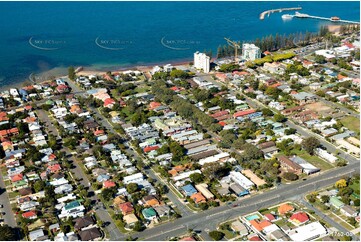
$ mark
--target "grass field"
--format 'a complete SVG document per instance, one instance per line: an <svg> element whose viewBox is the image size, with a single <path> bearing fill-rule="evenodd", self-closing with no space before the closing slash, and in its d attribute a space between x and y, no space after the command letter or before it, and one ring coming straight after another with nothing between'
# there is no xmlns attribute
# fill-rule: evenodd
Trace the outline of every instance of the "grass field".
<svg viewBox="0 0 361 242"><path fill-rule="evenodd" d="M345 117L340 120L343 125L349 129L353 131L354 131L359 134L360 130L360 122L359 118L357 118L352 116L348 116L346 117Z"/></svg>
<svg viewBox="0 0 361 242"><path fill-rule="evenodd" d="M334 166L318 157L319 156L312 156L305 151L303 150L293 150L292 152L296 154L298 156L302 158L310 163L315 166L321 169L322 170L327 170L333 168Z"/></svg>
<svg viewBox="0 0 361 242"><path fill-rule="evenodd" d="M329 163L316 156L312 156L306 153L299 156L304 159L313 165L321 169L322 170L327 170L333 168L333 166Z"/></svg>

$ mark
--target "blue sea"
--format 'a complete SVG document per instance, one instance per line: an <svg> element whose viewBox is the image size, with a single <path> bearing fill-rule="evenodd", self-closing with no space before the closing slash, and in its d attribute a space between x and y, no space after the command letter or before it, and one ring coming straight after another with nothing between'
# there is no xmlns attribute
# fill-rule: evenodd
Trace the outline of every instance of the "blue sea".
<svg viewBox="0 0 361 242"><path fill-rule="evenodd" d="M65 68L70 65L87 67L101 70L122 68L139 65L150 65L156 63L172 63L192 59L193 52L212 49L215 57L217 46L225 44L224 36L239 41L246 41L277 33L284 34L309 31L317 32L322 25L332 24L332 22L308 19L294 19L287 21L281 20L281 15L287 13L294 15L294 11L272 14L261 21L258 15L265 10L286 7L302 7L301 13L325 17L338 16L342 19L359 21L360 11L360 2L297 2L293 1L283 2L272 2L263 2L0 2L0 87L25 80L30 73L41 73L57 67Z"/></svg>

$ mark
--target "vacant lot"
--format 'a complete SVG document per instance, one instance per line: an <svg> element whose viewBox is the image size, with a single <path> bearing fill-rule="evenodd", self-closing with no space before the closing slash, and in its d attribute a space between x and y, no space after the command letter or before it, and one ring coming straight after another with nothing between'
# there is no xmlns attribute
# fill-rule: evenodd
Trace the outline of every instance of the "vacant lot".
<svg viewBox="0 0 361 242"><path fill-rule="evenodd" d="M360 130L360 122L359 118L357 118L352 116L348 116L346 117L345 117L340 120L343 125L349 129L359 134Z"/></svg>
<svg viewBox="0 0 361 242"><path fill-rule="evenodd" d="M305 105L305 109L306 108L320 114L326 114L332 112L332 108L328 106L321 102L316 102L314 103L313 103Z"/></svg>

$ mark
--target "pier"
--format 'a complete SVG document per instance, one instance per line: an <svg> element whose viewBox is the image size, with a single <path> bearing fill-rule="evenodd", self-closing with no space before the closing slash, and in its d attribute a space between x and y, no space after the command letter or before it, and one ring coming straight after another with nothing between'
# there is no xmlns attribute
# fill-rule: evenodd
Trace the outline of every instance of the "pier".
<svg viewBox="0 0 361 242"><path fill-rule="evenodd" d="M272 13L276 12L291 11L300 10L303 8L301 7L294 7L292 8L286 8L274 9L265 11L261 13L259 18L261 19L259 20L263 20L267 14L268 16Z"/></svg>
<svg viewBox="0 0 361 242"><path fill-rule="evenodd" d="M296 11L295 15L291 15L294 17L301 18L309 18L323 20L335 22L345 23L354 24L360 24L359 22L346 20L338 19L332 19L332 17L328 18L325 17L315 16L310 15L297 12Z"/></svg>

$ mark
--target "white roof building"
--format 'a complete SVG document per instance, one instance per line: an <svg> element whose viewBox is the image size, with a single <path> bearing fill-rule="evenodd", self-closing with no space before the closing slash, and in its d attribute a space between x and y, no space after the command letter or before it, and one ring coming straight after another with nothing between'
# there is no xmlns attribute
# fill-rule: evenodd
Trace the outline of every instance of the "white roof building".
<svg viewBox="0 0 361 242"><path fill-rule="evenodd" d="M248 189L252 188L255 184L251 181L245 176L239 172L231 171L229 176L233 181L241 186L246 189Z"/></svg>
<svg viewBox="0 0 361 242"><path fill-rule="evenodd" d="M289 234L288 234L292 241L306 241L313 240L319 237L327 234L327 232L326 228L322 226L323 225L319 222L313 222L306 225L302 226L290 231Z"/></svg>
<svg viewBox="0 0 361 242"><path fill-rule="evenodd" d="M184 179L189 178L190 175L196 173L202 174L201 173L201 171L199 170L192 170L194 171L190 171L184 172L174 177L173 178L174 181L176 182Z"/></svg>
<svg viewBox="0 0 361 242"><path fill-rule="evenodd" d="M197 52L194 53L194 66L196 69L200 69L203 70L204 73L208 73L210 70L210 57L205 54L206 53L201 53L197 51Z"/></svg>
<svg viewBox="0 0 361 242"><path fill-rule="evenodd" d="M144 180L143 175L143 174L139 172L139 173L134 174L129 176L124 177L123 182L123 183L127 185L127 184L132 183L138 183Z"/></svg>
<svg viewBox="0 0 361 242"><path fill-rule="evenodd" d="M242 45L242 58L246 60L254 60L260 58L261 58L261 53L260 48L252 44L250 44L246 43Z"/></svg>

